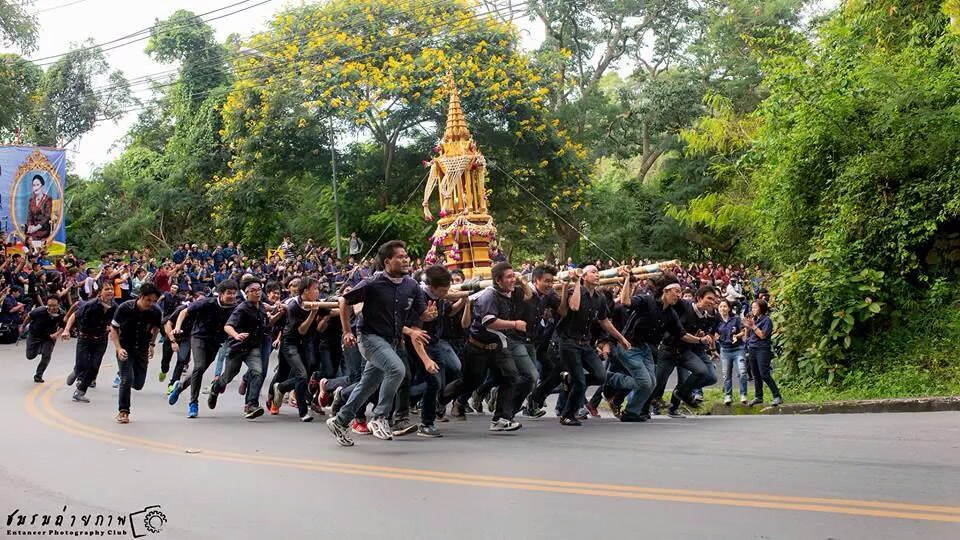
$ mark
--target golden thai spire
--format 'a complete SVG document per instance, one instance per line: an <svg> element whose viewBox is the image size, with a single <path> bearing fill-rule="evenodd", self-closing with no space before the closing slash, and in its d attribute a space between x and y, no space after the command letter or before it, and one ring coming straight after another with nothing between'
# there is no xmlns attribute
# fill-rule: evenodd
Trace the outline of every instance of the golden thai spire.
<svg viewBox="0 0 960 540"><path fill-rule="evenodd" d="M467 127L464 115L461 106L457 87L452 73L448 72L446 76L449 94L450 94L447 120L445 131L443 137L443 143L449 143L459 141L470 141L471 135Z"/></svg>

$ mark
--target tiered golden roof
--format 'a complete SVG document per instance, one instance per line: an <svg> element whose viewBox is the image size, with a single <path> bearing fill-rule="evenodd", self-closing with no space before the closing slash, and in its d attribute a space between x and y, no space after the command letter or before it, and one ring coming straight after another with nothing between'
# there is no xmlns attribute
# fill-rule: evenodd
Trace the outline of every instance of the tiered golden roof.
<svg viewBox="0 0 960 540"><path fill-rule="evenodd" d="M462 141L469 141L472 137L468 129L463 111L460 102L458 90L452 74L448 72L447 77L447 85L450 96L446 126L443 137L443 142L448 143Z"/></svg>

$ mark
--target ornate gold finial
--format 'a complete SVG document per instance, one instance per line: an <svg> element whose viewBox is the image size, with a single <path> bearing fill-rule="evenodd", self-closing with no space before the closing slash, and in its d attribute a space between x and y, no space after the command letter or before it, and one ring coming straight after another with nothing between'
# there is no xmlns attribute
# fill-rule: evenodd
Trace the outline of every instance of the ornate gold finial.
<svg viewBox="0 0 960 540"><path fill-rule="evenodd" d="M467 127L464 115L461 107L458 90L452 72L448 71L446 76L448 89L450 95L447 121L443 138L443 142L448 143L458 141L470 141L471 135Z"/></svg>

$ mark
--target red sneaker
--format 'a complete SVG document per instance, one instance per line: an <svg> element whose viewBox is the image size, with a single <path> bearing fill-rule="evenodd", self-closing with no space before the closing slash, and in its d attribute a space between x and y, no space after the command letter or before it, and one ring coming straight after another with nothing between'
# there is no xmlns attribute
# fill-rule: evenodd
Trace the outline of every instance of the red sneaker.
<svg viewBox="0 0 960 540"><path fill-rule="evenodd" d="M600 415L597 406L593 405L593 404L589 402L587 403L586 403L585 407L591 416L595 417L599 417Z"/></svg>
<svg viewBox="0 0 960 540"><path fill-rule="evenodd" d="M360 435L370 435L371 433L367 425L366 421L359 421L355 419L350 423L350 428L353 433Z"/></svg>
<svg viewBox="0 0 960 540"><path fill-rule="evenodd" d="M272 415L278 415L279 413L279 406L275 404L272 400L273 399L268 399L267 402L267 408L268 412Z"/></svg>

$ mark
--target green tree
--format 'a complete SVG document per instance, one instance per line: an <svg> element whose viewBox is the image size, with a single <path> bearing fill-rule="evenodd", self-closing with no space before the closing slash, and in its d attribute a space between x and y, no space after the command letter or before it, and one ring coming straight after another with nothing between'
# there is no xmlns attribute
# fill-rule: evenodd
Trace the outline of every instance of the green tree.
<svg viewBox="0 0 960 540"><path fill-rule="evenodd" d="M29 53L35 50L38 31L36 19L27 12L25 3L6 0L0 0L0 45L6 46L11 45L16 47L24 53Z"/></svg>

